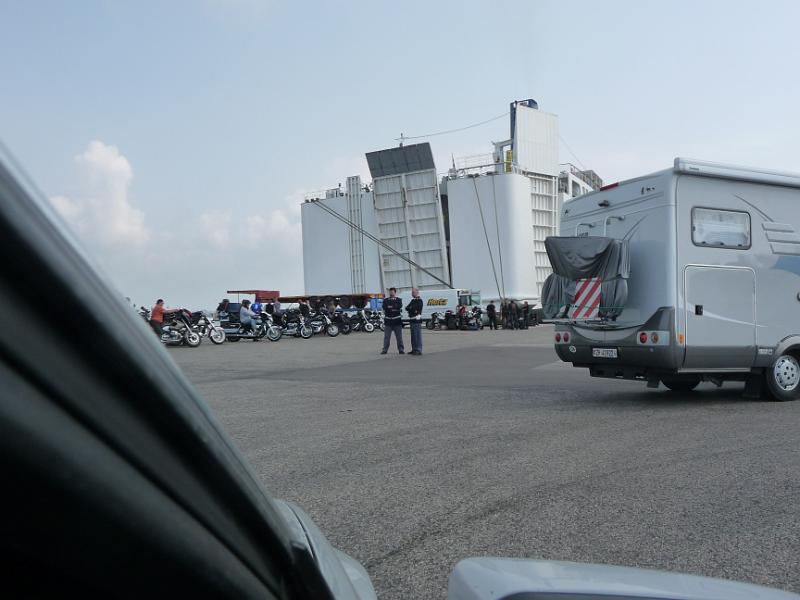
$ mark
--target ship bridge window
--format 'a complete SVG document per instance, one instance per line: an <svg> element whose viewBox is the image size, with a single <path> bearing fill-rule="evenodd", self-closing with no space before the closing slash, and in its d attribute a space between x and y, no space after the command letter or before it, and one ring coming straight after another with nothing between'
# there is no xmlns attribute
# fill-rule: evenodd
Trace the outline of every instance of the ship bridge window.
<svg viewBox="0 0 800 600"><path fill-rule="evenodd" d="M751 230L750 215L745 212L703 208L692 208L692 239L694 244L700 246L741 249L748 249L751 245Z"/></svg>

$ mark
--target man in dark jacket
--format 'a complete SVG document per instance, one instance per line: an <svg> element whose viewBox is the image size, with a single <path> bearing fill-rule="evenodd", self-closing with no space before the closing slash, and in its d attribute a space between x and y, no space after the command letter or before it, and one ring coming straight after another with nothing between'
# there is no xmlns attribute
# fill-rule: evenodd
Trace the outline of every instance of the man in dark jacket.
<svg viewBox="0 0 800 600"><path fill-rule="evenodd" d="M487 305L486 311L489 324L489 328L492 330L497 330L496 313L496 307L493 301L489 301L491 302Z"/></svg>
<svg viewBox="0 0 800 600"><path fill-rule="evenodd" d="M410 354L418 356L422 354L422 318L423 302L419 295L419 288L412 288L412 299L406 307L406 310L408 314L412 349Z"/></svg>
<svg viewBox="0 0 800 600"><path fill-rule="evenodd" d="M518 314L518 308L516 303L512 300L509 307L509 313L510 329L516 329L519 327Z"/></svg>
<svg viewBox="0 0 800 600"><path fill-rule="evenodd" d="M310 315L310 308L306 300L302 299L299 302L299 310L304 319L308 319Z"/></svg>
<svg viewBox="0 0 800 600"><path fill-rule="evenodd" d="M383 348L381 354L387 354L393 331L396 338L397 347L400 354L405 354L402 336L402 318L401 314L403 306L402 300L396 296L396 288L392 287L389 291L389 297L384 299L383 303L384 319L385 327Z"/></svg>
<svg viewBox="0 0 800 600"><path fill-rule="evenodd" d="M527 329L529 328L530 311L530 307L528 301L524 301L523 306L521 311L522 313L522 328Z"/></svg>

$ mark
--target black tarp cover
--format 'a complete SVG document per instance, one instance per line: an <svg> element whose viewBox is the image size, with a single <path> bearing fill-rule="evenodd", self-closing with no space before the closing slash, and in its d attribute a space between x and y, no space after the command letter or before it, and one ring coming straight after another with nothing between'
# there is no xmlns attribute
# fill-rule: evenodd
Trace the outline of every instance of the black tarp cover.
<svg viewBox="0 0 800 600"><path fill-rule="evenodd" d="M570 304L574 302L575 282L581 279L597 277L602 278L600 312L600 317L615 319L622 311L627 298L628 288L626 279L630 276L630 256L628 241L604 237L547 237L544 244L554 272L545 282L542 291L542 304L545 318L562 318L567 316Z"/></svg>
<svg viewBox="0 0 800 600"><path fill-rule="evenodd" d="M566 317L570 306L574 301L576 286L576 282L560 275L554 273L547 277L543 284L542 293L542 308L544 318L549 319Z"/></svg>
<svg viewBox="0 0 800 600"><path fill-rule="evenodd" d="M630 260L627 240L622 240L604 237L547 237L545 241L546 250L555 274L574 280L596 277L606 280L616 277L629 278Z"/></svg>

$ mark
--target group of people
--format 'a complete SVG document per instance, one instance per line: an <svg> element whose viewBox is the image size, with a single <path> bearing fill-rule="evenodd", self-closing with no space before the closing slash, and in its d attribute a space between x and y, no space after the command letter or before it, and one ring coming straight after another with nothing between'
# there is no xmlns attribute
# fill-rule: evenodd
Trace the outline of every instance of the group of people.
<svg viewBox="0 0 800 600"><path fill-rule="evenodd" d="M389 289L389 297L384 299L383 303L384 321L385 326L383 346L381 354L387 354L389 349L392 335L395 335L398 354L405 354L405 350L402 333L403 321L402 317L403 305L403 300L397 296L397 289L393 287ZM412 348L409 355L422 356L422 319L423 303L417 288L412 288L412 299L405 308L409 321Z"/></svg>
<svg viewBox="0 0 800 600"><path fill-rule="evenodd" d="M276 323L280 324L283 313L280 302L277 298L268 300L266 304L261 302L257 297L256 302L252 302L248 299L242 300L239 310L239 321L245 328L254 331L258 325L257 321L262 313L266 313L274 317ZM310 316L311 310L308 300L304 299L300 299L298 308L301 315L307 320ZM216 310L218 318L227 314L230 303L228 299L223 299L218 306ZM257 337L254 341L258 341Z"/></svg>
<svg viewBox="0 0 800 600"><path fill-rule="evenodd" d="M261 314L266 313L275 317L276 322L280 322L282 312L281 303L277 298L269 299L266 303L262 303L258 297L256 301L251 303L249 299L242 300L239 310L239 320L245 329L255 331ZM216 311L218 317L225 316L229 309L230 300L224 298L218 306ZM300 300L299 306L299 310L304 318L310 317L310 307L307 300ZM256 337L253 341L259 341Z"/></svg>
<svg viewBox="0 0 800 600"><path fill-rule="evenodd" d="M266 304L262 303L257 297L256 301L251 303L249 300L242 301L241 305L247 307L249 312L251 312L255 315L259 315L263 312L275 315L281 313L281 303L277 298L268 300ZM223 299L218 305L216 311L218 319L220 315L225 316L228 312L230 301L227 299Z"/></svg>
<svg viewBox="0 0 800 600"><path fill-rule="evenodd" d="M522 305L518 305L514 300L501 303L500 312L500 323L504 329L528 329L531 320L532 312L531 308L528 302L524 301ZM486 311L490 329L498 330L497 308L493 301L487 305Z"/></svg>

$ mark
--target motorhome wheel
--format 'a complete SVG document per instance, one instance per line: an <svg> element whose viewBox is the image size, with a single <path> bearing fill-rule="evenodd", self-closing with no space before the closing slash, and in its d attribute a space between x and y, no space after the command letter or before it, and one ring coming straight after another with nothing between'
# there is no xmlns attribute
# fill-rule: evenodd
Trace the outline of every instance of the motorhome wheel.
<svg viewBox="0 0 800 600"><path fill-rule="evenodd" d="M796 400L800 395L800 364L796 355L787 353L779 356L771 368L767 370L765 374L767 381L768 388L772 397L778 401L789 401Z"/></svg>

